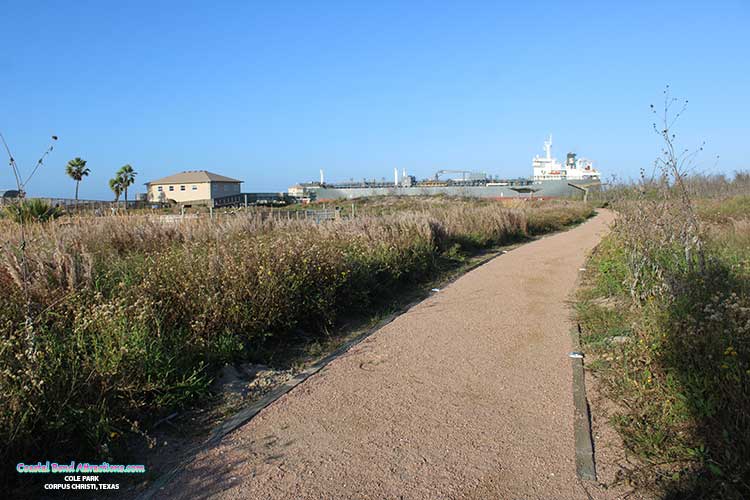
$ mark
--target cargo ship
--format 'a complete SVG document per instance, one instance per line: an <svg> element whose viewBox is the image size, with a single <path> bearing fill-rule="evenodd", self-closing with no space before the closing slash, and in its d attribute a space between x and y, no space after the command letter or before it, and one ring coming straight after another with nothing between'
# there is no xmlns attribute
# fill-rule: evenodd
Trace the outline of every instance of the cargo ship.
<svg viewBox="0 0 750 500"><path fill-rule="evenodd" d="M489 176L485 173L465 170L440 170L430 179L418 180L404 170L400 173L394 168L394 181L376 180L367 180L338 183L326 183L321 169L320 181L298 184L289 188L288 193L290 197L305 201L309 200L348 199L376 196L432 196L439 195L488 198L548 198L580 196L586 197L589 190L601 185L601 176L591 160L580 158L574 153L568 153L564 164L560 164L552 155L552 140L551 135L544 143L544 156L535 156L532 160L532 178L503 179ZM445 174L453 174L453 177L445 178Z"/></svg>

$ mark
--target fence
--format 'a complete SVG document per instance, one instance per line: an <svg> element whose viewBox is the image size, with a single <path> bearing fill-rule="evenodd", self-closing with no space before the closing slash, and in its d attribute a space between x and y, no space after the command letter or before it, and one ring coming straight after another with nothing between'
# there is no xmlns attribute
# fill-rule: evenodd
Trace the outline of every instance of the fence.
<svg viewBox="0 0 750 500"><path fill-rule="evenodd" d="M241 217L246 216L259 217L264 220L305 220L313 222L317 224L338 219L341 217L341 211L333 209L313 210L281 210L270 208L265 208L251 207L246 209L242 207L230 209L226 208L222 210L210 208L208 212L194 212L184 211L178 214L162 214L158 215L158 221L166 223L178 223L184 220L194 220L202 218L212 218Z"/></svg>
<svg viewBox="0 0 750 500"><path fill-rule="evenodd" d="M109 209L110 207L119 208L124 208L126 203L123 199L117 202L101 200L89 200L81 199L77 200L68 198L34 197L29 198L22 198L27 200L40 200L51 206L68 209L73 209L77 207L80 209ZM149 206L152 204L137 200L128 200L127 202L127 208L140 208L145 206ZM9 205L18 202L21 198L15 197L0 197L0 205Z"/></svg>
<svg viewBox="0 0 750 500"><path fill-rule="evenodd" d="M252 208L249 213L260 215L263 219L290 220L308 220L317 223L321 223L327 221L336 220L342 216L339 210L332 209L312 210L308 209L302 210L281 210L270 208ZM237 211L232 211L225 214L229 214L244 213L244 208Z"/></svg>

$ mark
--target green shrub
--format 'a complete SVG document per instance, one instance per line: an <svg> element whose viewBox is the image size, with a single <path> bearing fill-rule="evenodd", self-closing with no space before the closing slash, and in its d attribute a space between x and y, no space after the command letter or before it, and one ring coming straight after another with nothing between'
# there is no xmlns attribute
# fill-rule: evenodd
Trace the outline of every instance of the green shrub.
<svg viewBox="0 0 750 500"><path fill-rule="evenodd" d="M54 207L40 199L23 200L3 207L3 215L17 223L24 222L45 222L60 217L63 213L58 207Z"/></svg>

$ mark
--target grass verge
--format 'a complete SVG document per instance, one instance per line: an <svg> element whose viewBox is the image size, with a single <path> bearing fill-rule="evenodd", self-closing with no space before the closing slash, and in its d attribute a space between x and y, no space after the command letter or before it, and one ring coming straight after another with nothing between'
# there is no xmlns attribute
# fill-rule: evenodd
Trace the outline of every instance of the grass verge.
<svg viewBox="0 0 750 500"><path fill-rule="evenodd" d="M702 225L702 262L680 245L659 244L656 223L640 234L624 225L632 221L627 211L644 209L643 203L620 207L622 214L612 233L598 247L587 266L583 284L577 295L576 313L583 330L581 343L594 360L588 366L602 383L604 392L618 407L610 419L622 437L627 450L642 464L629 472L627 479L642 488L652 489L669 498L750 498L750 207L747 195L719 200L701 200L695 208ZM672 234L678 233L680 218L670 219L660 216L659 221Z"/></svg>

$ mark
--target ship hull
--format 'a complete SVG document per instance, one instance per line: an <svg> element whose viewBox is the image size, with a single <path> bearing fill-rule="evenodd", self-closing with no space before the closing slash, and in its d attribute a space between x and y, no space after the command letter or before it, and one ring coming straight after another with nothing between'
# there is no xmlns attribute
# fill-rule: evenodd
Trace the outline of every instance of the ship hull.
<svg viewBox="0 0 750 500"><path fill-rule="evenodd" d="M598 185L599 181L559 180L547 180L527 185L517 186L484 185L466 186L429 186L395 187L348 187L344 188L322 187L315 189L317 200L330 199L350 199L377 196L436 196L440 195L449 196L487 198L547 198L581 196L585 189Z"/></svg>

